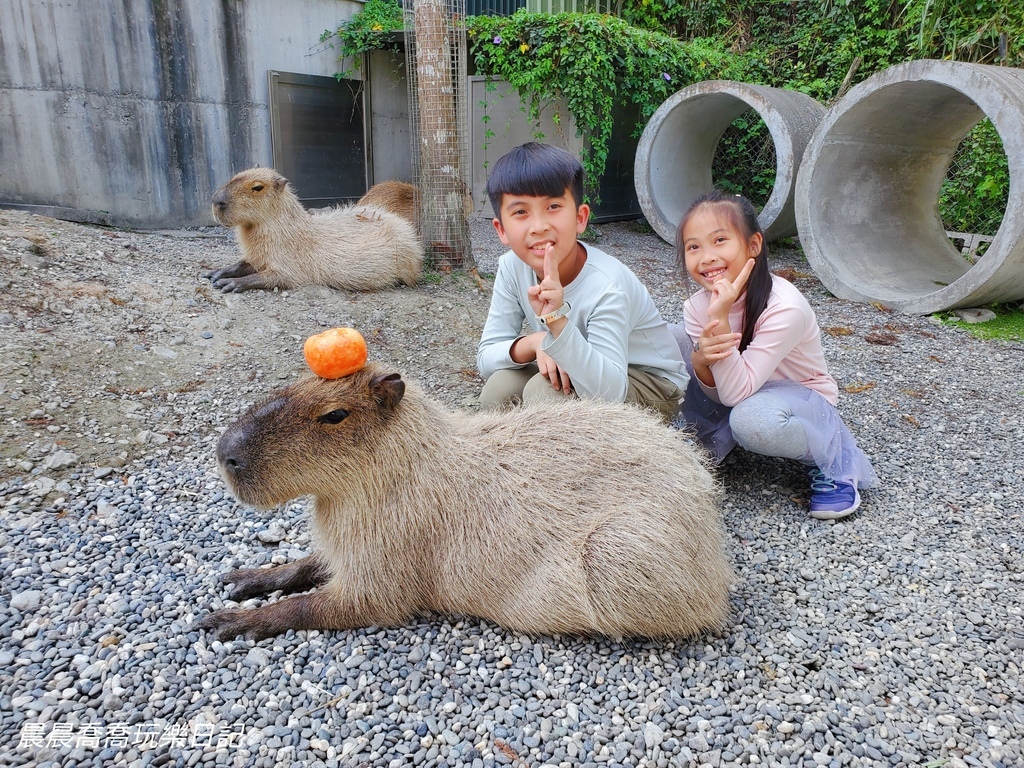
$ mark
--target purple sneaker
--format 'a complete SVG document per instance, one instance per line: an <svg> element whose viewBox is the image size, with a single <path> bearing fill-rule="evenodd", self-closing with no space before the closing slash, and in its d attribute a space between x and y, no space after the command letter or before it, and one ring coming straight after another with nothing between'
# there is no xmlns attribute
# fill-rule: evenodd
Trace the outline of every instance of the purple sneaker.
<svg viewBox="0 0 1024 768"><path fill-rule="evenodd" d="M818 469L814 468L809 471L811 482L810 516L815 519L828 520L840 519L852 514L860 507L860 496L856 488L852 485L831 480L822 474Z"/></svg>

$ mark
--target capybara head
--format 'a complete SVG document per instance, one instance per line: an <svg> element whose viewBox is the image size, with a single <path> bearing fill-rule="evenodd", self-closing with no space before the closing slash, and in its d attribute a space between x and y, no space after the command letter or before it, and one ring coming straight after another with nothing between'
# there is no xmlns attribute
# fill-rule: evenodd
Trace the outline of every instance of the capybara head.
<svg viewBox="0 0 1024 768"><path fill-rule="evenodd" d="M272 395L265 402L255 405L223 433L217 447L217 457L221 473L232 492L243 503L262 508L269 508L303 495L329 497L344 493L345 485L373 481L375 455L379 452L405 393L405 384L398 373L387 372L372 363L348 376L333 380L310 377Z"/></svg>
<svg viewBox="0 0 1024 768"><path fill-rule="evenodd" d="M279 174L273 169L256 167L238 173L228 182L215 192L212 198L213 215L219 223L225 226L241 226L259 223L271 217L283 190L288 189L288 180Z"/></svg>

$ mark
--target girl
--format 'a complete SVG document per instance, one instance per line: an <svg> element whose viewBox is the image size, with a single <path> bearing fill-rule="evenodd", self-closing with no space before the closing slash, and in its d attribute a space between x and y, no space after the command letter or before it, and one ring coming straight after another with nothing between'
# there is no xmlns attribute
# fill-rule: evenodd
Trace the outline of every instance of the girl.
<svg viewBox="0 0 1024 768"><path fill-rule="evenodd" d="M692 376L679 415L720 462L736 444L751 452L798 460L808 465L811 478L810 516L820 519L837 519L852 514L861 504L858 489L872 486L877 476L836 410L838 388L825 363L817 320L807 300L791 283L769 272L767 245L753 206L746 198L716 192L696 200L681 220L677 234L677 256L700 289L684 303L685 334L680 334L680 345Z"/></svg>

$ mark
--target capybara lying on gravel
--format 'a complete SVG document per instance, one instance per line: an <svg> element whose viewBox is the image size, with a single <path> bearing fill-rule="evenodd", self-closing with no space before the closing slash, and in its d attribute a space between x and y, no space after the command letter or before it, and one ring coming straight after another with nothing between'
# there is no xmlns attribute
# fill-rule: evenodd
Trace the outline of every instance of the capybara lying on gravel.
<svg viewBox="0 0 1024 768"><path fill-rule="evenodd" d="M727 613L732 572L724 554L719 510L720 490L697 450L653 415L633 407L590 401L569 401L486 413L450 412L396 374L373 364L341 379L307 378L253 407L225 432L216 448L220 470L233 494L243 503L267 509L306 494L314 496L313 529L319 550L302 560L278 567L231 571L223 579L237 586L230 598L240 600L275 591L318 590L247 610L220 610L201 622L224 640L242 634L261 639L293 629L345 629L370 625L395 626L432 612L481 616L513 631L537 634L564 633L681 638L719 625Z"/></svg>
<svg viewBox="0 0 1024 768"><path fill-rule="evenodd" d="M375 206L350 206L310 212L305 209L285 178L271 168L253 168L237 174L214 194L212 201L214 217L223 225L235 228L243 259L235 265L205 273L216 287L228 293L256 289L290 288L312 284L352 290L377 290L399 283L415 285L421 272L424 250L414 225L399 215Z"/></svg>

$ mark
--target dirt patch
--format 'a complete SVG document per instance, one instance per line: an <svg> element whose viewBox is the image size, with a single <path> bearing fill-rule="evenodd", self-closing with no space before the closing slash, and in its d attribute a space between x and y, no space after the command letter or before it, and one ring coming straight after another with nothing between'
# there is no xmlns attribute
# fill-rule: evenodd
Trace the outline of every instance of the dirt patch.
<svg viewBox="0 0 1024 768"><path fill-rule="evenodd" d="M147 452L189 449L263 394L307 373L301 351L305 338L330 326L354 326L366 335L372 359L392 365L452 406L472 405L482 383L475 371L475 350L490 298L466 274L428 274L421 286L370 293L347 292L315 287L286 291L221 294L199 273L237 261L238 251L229 231L222 228L143 233L76 224L16 211L0 210L0 258L5 267L0 286L5 299L0 309L0 412L5 434L0 455L0 481L28 473L56 478L119 466ZM477 253L481 261L493 260L501 245L483 244Z"/></svg>

